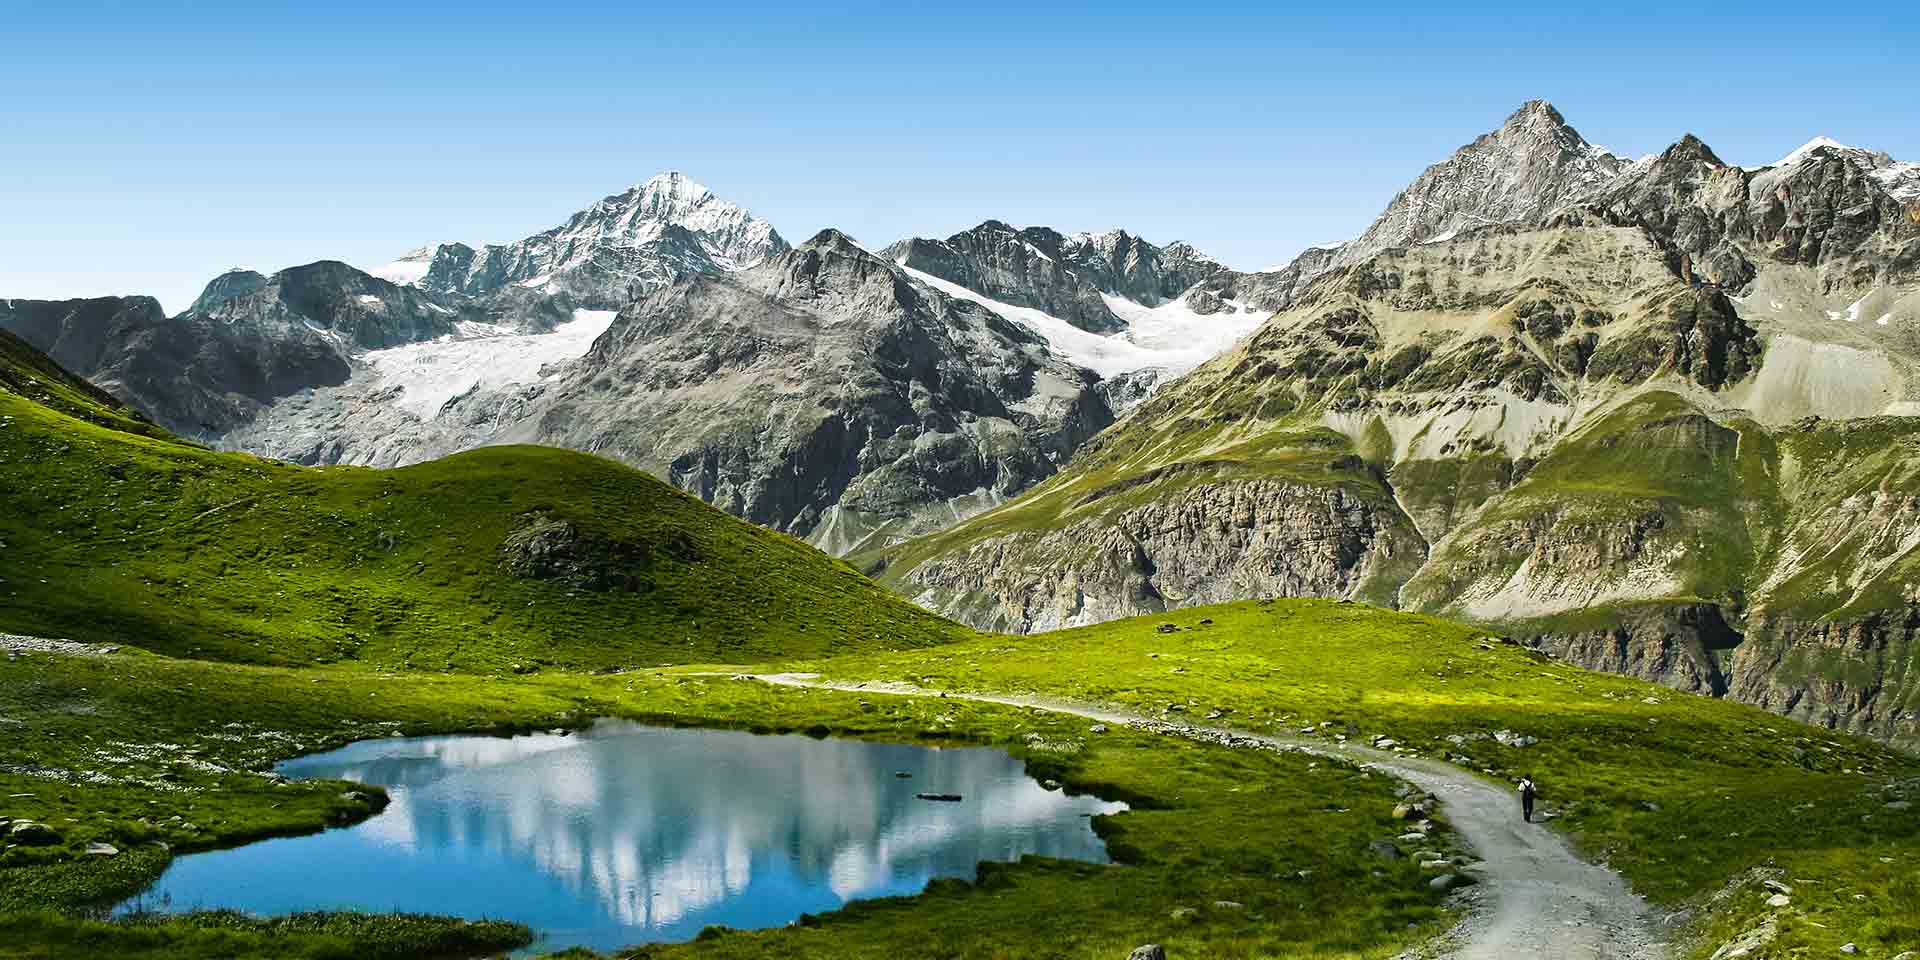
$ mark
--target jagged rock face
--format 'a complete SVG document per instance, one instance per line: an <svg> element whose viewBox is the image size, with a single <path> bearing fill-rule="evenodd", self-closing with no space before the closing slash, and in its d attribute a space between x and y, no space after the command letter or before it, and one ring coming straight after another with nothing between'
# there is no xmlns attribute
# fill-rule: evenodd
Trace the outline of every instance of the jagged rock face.
<svg viewBox="0 0 1920 960"><path fill-rule="evenodd" d="M51 301L16 299L0 300L0 328L13 333L75 375L94 380L114 363L115 344L123 343L138 330L164 327L166 318L158 302L152 297L134 296Z"/></svg>
<svg viewBox="0 0 1920 960"><path fill-rule="evenodd" d="M1912 665L1920 654L1920 604L1909 604L1860 617L1809 621L1798 617L1762 615L1750 619L1744 640L1734 651L1728 696L1804 721L1920 748L1920 678L1913 676Z"/></svg>
<svg viewBox="0 0 1920 960"><path fill-rule="evenodd" d="M515 289L570 296L580 307L615 309L682 276L694 273L717 273L748 267L789 249L769 223L720 198L680 173L665 173L575 214L567 223L515 243L474 248L457 242L420 248L375 272L434 291L484 298Z"/></svg>
<svg viewBox="0 0 1920 960"><path fill-rule="evenodd" d="M299 327L352 348L377 349L451 334L461 314L419 290L394 284L337 261L322 261L281 271L268 278L246 270L216 278L182 317L201 321L266 330Z"/></svg>
<svg viewBox="0 0 1920 960"><path fill-rule="evenodd" d="M442 299L374 277L342 263L325 261L266 275L236 270L213 280L189 310L168 319L151 298L119 298L14 308L0 313L0 322L74 370L155 418L162 425L186 437L211 438L248 422L274 401L308 389L344 383L351 374L353 353L446 336L460 320L485 321L489 314L472 304ZM528 312L529 323L541 320L539 311Z"/></svg>
<svg viewBox="0 0 1920 960"><path fill-rule="evenodd" d="M984 629L1027 633L1251 596L1313 596L1365 594L1372 583L1392 579L1395 567L1417 565L1425 545L1390 505L1350 491L1266 479L1185 484L1178 491L1108 515L1094 514L1036 537L1010 534L974 542L964 553L940 557L913 568L908 578L923 604L957 613Z"/></svg>
<svg viewBox="0 0 1920 960"><path fill-rule="evenodd" d="M1161 248L1122 231L1067 236L1043 227L1016 229L998 221L989 221L944 240L910 239L891 245L882 255L905 266L962 286L997 301L1037 309L1093 332L1113 332L1126 327L1101 295L1118 296L1151 308L1181 295L1195 284L1224 270L1220 264L1181 242Z"/></svg>
<svg viewBox="0 0 1920 960"><path fill-rule="evenodd" d="M1893 192L1905 188L1901 180L1880 175L1894 166L1882 156L1835 146L1818 146L1757 172L1726 164L1705 144L1689 134L1656 158L1634 165L1606 188L1580 205L1616 223L1646 224L1684 257L1683 272L1739 292L1769 263L1814 267L1824 292L1911 281L1920 273L1920 225L1910 216L1911 204Z"/></svg>
<svg viewBox="0 0 1920 960"><path fill-rule="evenodd" d="M1287 265L1277 270L1256 272L1221 271L1204 281L1189 296L1189 303L1202 313L1218 311L1224 301L1236 301L1259 309L1276 311L1290 307L1300 298L1309 283L1330 268L1345 243L1313 247L1303 252Z"/></svg>
<svg viewBox="0 0 1920 960"><path fill-rule="evenodd" d="M1744 639L1728 625L1719 608L1705 603L1633 607L1622 610L1611 625L1576 632L1523 636L1523 644L1592 669L1628 675L1690 693L1720 697L1728 692L1728 680L1716 654L1739 646Z"/></svg>
<svg viewBox="0 0 1920 960"><path fill-rule="evenodd" d="M1113 419L1094 376L1049 355L1040 337L975 304L946 297L832 231L747 271L723 275L693 274L628 305L582 357L539 382L460 395L428 421L392 414L366 416L392 403L345 389L308 399L299 420L325 424L317 433L275 429L269 420L248 435L249 445L312 462L406 463L488 443L533 442L593 451L647 469L739 516L806 537L831 550L845 550L879 531L924 532L997 503L1051 474L1081 442Z"/></svg>
<svg viewBox="0 0 1920 960"><path fill-rule="evenodd" d="M1549 103L1533 100L1509 117L1501 127L1462 147L1446 160L1427 169L1392 201L1366 232L1337 251L1334 266L1357 264L1387 249L1448 238L1462 231L1492 224L1538 224L1560 206L1603 185L1627 165L1624 160L1586 142Z"/></svg>

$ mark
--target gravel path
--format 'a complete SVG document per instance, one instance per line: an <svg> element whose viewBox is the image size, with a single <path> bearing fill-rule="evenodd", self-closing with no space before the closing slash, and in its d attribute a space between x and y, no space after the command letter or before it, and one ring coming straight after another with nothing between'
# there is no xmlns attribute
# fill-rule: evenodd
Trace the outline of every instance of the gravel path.
<svg viewBox="0 0 1920 960"><path fill-rule="evenodd" d="M1273 736L1199 724L1171 723L1114 709L1036 697L946 692L892 682L829 683L809 674L775 674L750 677L771 684L897 695L936 696L1061 712L1106 723L1130 725L1237 746L1288 749L1347 760L1407 781L1439 798L1454 829L1482 861L1474 870L1482 882L1470 891L1477 904L1465 921L1422 954L1459 960L1590 960L1660 960L1666 956L1665 938L1653 913L1615 871L1579 858L1559 836L1542 825L1521 822L1515 791L1444 762L1395 754L1361 746Z"/></svg>
<svg viewBox="0 0 1920 960"><path fill-rule="evenodd" d="M76 656L103 655L114 653L120 647L113 645L100 645L0 633L0 652L15 653L25 652L49 653Z"/></svg>

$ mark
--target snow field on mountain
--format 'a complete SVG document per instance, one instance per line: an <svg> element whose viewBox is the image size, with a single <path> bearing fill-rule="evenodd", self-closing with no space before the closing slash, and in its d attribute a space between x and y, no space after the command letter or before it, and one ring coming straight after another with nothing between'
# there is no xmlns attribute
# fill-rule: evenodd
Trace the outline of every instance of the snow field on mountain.
<svg viewBox="0 0 1920 960"><path fill-rule="evenodd" d="M1112 336L1092 333L1042 311L998 301L929 274L901 265L908 275L949 296L978 304L1041 335L1055 354L1106 377L1149 368L1165 369L1169 376L1177 376L1203 363L1258 327L1271 313L1242 309L1210 315L1196 313L1180 298L1157 307L1148 307L1118 296L1102 294L1110 310L1128 323L1128 329Z"/></svg>
<svg viewBox="0 0 1920 960"><path fill-rule="evenodd" d="M448 401L480 385L493 386L540 381L543 367L582 356L613 321L616 311L575 309L574 319L542 334L500 333L499 329L476 324L462 325L462 335L368 352L359 358L371 367L379 379L378 388L400 386L402 393L395 405L423 420L432 420Z"/></svg>

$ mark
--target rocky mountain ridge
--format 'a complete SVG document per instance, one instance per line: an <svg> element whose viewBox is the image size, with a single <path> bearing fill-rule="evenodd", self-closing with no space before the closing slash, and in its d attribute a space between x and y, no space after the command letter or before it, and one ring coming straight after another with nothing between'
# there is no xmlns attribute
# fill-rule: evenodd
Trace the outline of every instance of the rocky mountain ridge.
<svg viewBox="0 0 1920 960"><path fill-rule="evenodd" d="M1116 313L1106 298L1117 297L1151 308L1178 297L1203 280L1226 269L1184 242L1159 247L1122 230L1064 235L1047 227L1014 228L1000 221L990 220L943 240L907 239L887 247L880 255L906 266L1011 305L1035 308L1095 334L1124 330L1127 321Z"/></svg>
<svg viewBox="0 0 1920 960"><path fill-rule="evenodd" d="M162 425L185 436L209 440L247 422L276 401L304 390L343 383L353 374L353 357L363 351L452 335L461 323L486 323L492 316L478 304L436 296L379 279L340 262L323 261L266 275L238 269L214 279L189 309L169 319L152 298L136 297L67 302L11 301L0 313L0 328L11 330L67 367L150 414ZM517 311L518 323L542 323L540 310Z"/></svg>

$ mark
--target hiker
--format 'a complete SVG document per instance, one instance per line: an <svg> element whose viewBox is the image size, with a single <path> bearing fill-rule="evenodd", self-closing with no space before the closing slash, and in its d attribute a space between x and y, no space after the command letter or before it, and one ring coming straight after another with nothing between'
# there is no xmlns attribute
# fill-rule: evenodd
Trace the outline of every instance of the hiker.
<svg viewBox="0 0 1920 960"><path fill-rule="evenodd" d="M1519 792L1522 804L1524 821L1531 822L1531 818L1534 807L1536 788L1534 782L1528 777L1523 777L1519 784Z"/></svg>

